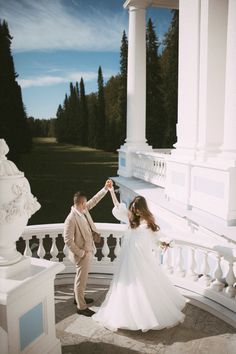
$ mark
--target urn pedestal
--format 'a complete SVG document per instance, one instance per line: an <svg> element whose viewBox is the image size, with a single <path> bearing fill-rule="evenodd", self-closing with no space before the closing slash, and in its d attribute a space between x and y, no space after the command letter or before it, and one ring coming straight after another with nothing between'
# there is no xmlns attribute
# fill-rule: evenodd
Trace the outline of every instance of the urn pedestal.
<svg viewBox="0 0 236 354"><path fill-rule="evenodd" d="M56 274L64 269L63 263L55 262L24 256L16 250L16 242L23 232L31 215L39 209L40 205L35 197L31 193L29 183L22 172L19 171L13 162L9 161L5 155L9 152L8 147L4 140L0 138L0 354L61 354L61 344L55 333L54 281Z"/></svg>
<svg viewBox="0 0 236 354"><path fill-rule="evenodd" d="M31 194L30 187L28 180L24 177L24 173L18 170L14 163L8 160L5 155L7 154L9 150L5 140L0 139L0 266L13 264L19 261L23 256L16 250L16 246L15 244L21 235L29 219L40 207L40 205L35 197Z"/></svg>

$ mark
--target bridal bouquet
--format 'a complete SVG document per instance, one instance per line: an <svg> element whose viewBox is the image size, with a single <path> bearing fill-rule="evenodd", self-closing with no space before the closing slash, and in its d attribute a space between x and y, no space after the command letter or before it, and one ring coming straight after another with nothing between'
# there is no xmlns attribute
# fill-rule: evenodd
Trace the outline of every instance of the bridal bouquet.
<svg viewBox="0 0 236 354"><path fill-rule="evenodd" d="M173 248L174 246L174 242L175 241L171 240L170 241L166 239L165 240L161 240L161 239L157 241L157 244L159 248L161 248L162 251L164 251L168 248Z"/></svg>

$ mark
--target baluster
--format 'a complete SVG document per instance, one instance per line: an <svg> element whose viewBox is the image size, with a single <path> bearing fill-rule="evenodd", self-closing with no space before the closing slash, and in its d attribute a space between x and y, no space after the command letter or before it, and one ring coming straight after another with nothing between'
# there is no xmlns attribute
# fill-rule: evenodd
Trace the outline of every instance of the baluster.
<svg viewBox="0 0 236 354"><path fill-rule="evenodd" d="M136 176L139 178L141 178L142 170L142 166L140 158L140 157L138 154L137 167L138 167L136 172Z"/></svg>
<svg viewBox="0 0 236 354"><path fill-rule="evenodd" d="M115 236L116 241L116 245L114 250L114 254L116 257L117 258L119 256L121 248L120 243L120 237L118 234L117 236L113 235L114 238Z"/></svg>
<svg viewBox="0 0 236 354"><path fill-rule="evenodd" d="M155 180L155 182L158 178L158 159L153 157L153 177Z"/></svg>
<svg viewBox="0 0 236 354"><path fill-rule="evenodd" d="M226 278L227 285L228 285L225 290L226 295L230 297L234 297L236 293L236 288L235 290L234 283L236 282L236 278L234 274L233 265L233 261L231 260L232 261L228 261L229 267L228 272Z"/></svg>
<svg viewBox="0 0 236 354"><path fill-rule="evenodd" d="M214 275L215 279L211 284L211 288L219 292L220 291L224 288L224 283L221 281L222 279L223 274L221 266L221 256L219 255L217 255L217 263L216 268L214 272Z"/></svg>
<svg viewBox="0 0 236 354"><path fill-rule="evenodd" d="M98 260L97 255L96 257L97 249L95 242L93 244L93 260L97 262Z"/></svg>
<svg viewBox="0 0 236 354"><path fill-rule="evenodd" d="M57 261L59 261L57 257L58 253L59 253L58 250L56 243L56 239L58 235L56 234L50 234L50 236L52 239L52 245L50 251L50 253L52 257L50 260L51 261L59 262Z"/></svg>
<svg viewBox="0 0 236 354"><path fill-rule="evenodd" d="M172 250L168 249L167 249L164 254L162 252L164 267L167 272L171 274L173 273L172 258Z"/></svg>
<svg viewBox="0 0 236 354"><path fill-rule="evenodd" d="M198 275L195 271L196 267L195 252L195 249L191 247L190 249L189 247L190 254L189 258L190 256L189 268L187 274L188 277L195 281L196 280L198 279Z"/></svg>
<svg viewBox="0 0 236 354"><path fill-rule="evenodd" d="M211 279L210 275L208 274L210 270L210 269L208 261L208 252L206 251L204 251L204 257L203 261L202 272L203 274L199 280L199 281L203 283L207 286L209 286L210 285Z"/></svg>
<svg viewBox="0 0 236 354"><path fill-rule="evenodd" d="M110 250L108 246L107 239L110 236L108 235L103 234L102 236L104 240L104 243L102 249L102 254L103 256L102 261L105 262L110 262L111 260L108 256L110 252Z"/></svg>
<svg viewBox="0 0 236 354"><path fill-rule="evenodd" d="M162 160L162 164L161 175L162 181L163 181L165 173L165 162L166 161Z"/></svg>
<svg viewBox="0 0 236 354"><path fill-rule="evenodd" d="M149 166L149 171L147 172L148 174L148 179L151 183L153 181L154 173L154 166L153 162L154 162L152 157L150 157Z"/></svg>
<svg viewBox="0 0 236 354"><path fill-rule="evenodd" d="M141 157L143 158L144 167L143 172L143 179L146 180L147 174L149 170L149 162L147 158L146 157L146 156Z"/></svg>
<svg viewBox="0 0 236 354"><path fill-rule="evenodd" d="M29 243L30 239L26 239L25 242L26 242L25 247L24 254L25 256L29 256L32 257L32 253L30 248L30 244Z"/></svg>
<svg viewBox="0 0 236 354"><path fill-rule="evenodd" d="M46 253L43 245L43 240L42 236L39 240L39 247L37 253L38 257L42 259L43 259Z"/></svg>
<svg viewBox="0 0 236 354"><path fill-rule="evenodd" d="M165 183L166 175L166 162L164 159L163 164L163 173L162 177L163 185Z"/></svg>
<svg viewBox="0 0 236 354"><path fill-rule="evenodd" d="M158 160L155 159L154 162L155 166L154 171L154 180L157 184L158 180Z"/></svg>
<svg viewBox="0 0 236 354"><path fill-rule="evenodd" d="M146 175L146 170L147 172L149 167L148 164L148 159L147 161L145 154L143 157L142 155L143 165L143 175L142 177L145 181Z"/></svg>
<svg viewBox="0 0 236 354"><path fill-rule="evenodd" d="M158 159L158 172L159 182L161 180L162 172L162 163L161 159Z"/></svg>
<svg viewBox="0 0 236 354"><path fill-rule="evenodd" d="M184 263L182 251L183 251L182 246L179 246L178 248L179 254L177 260L176 270L175 273L181 277L184 277L185 276Z"/></svg>

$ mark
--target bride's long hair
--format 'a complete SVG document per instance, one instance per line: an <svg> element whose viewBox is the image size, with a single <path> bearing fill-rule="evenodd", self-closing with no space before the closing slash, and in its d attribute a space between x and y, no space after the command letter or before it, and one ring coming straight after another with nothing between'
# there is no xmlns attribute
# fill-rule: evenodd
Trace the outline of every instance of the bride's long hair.
<svg viewBox="0 0 236 354"><path fill-rule="evenodd" d="M160 227L155 223L155 219L153 215L148 208L147 203L145 198L141 196L136 196L133 200L129 205L129 219L130 227L135 229L136 228L140 225L140 220L143 219L147 222L147 226L153 231L159 231Z"/></svg>

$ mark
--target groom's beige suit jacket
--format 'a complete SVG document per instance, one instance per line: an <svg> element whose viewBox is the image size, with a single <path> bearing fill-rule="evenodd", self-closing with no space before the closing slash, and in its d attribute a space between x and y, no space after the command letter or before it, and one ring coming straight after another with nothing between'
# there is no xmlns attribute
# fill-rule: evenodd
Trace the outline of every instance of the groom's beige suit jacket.
<svg viewBox="0 0 236 354"><path fill-rule="evenodd" d="M91 229L98 232L95 225L89 212L106 194L107 190L104 188L101 190L86 203L87 209L85 213L87 220L86 220L75 211L72 206L70 213L66 219L64 225L64 240L69 249L69 259L74 263L78 263L83 256L85 251L92 251L93 246L93 242Z"/></svg>

